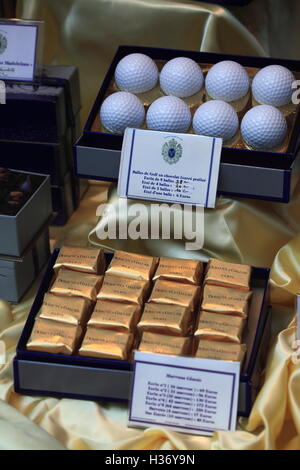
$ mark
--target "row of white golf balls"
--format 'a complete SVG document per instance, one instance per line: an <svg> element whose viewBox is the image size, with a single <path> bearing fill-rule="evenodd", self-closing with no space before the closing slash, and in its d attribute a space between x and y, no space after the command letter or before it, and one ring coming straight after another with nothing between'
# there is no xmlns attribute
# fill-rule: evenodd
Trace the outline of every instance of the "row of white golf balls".
<svg viewBox="0 0 300 470"><path fill-rule="evenodd" d="M191 111L184 101L174 96L163 96L154 101L149 108L146 117L146 127L151 130L184 133L188 131L192 123L195 134L222 138L225 143L232 139L237 133L239 126L239 121L237 113L231 105L221 100L213 100L206 102L199 106L192 119ZM249 146L255 149L273 149L282 143L287 133L287 123L283 114L275 107L268 105L259 105L251 109L246 113L241 122L241 132L244 142ZM108 131L119 134L123 133L127 127L139 128L145 123L145 110L141 101L134 94L127 92L116 92L109 96L103 103L100 110L100 118L103 125Z"/></svg>
<svg viewBox="0 0 300 470"><path fill-rule="evenodd" d="M120 91L127 91L135 94L147 92L156 86L159 80L161 90L166 94L183 98L191 96L197 93L202 89L204 82L203 73L198 63L188 57L177 57L167 62L163 67L160 73L156 64L151 58L144 54L138 53L126 55L118 64L115 71L115 82ZM205 80L206 93L212 98L229 102L238 100L246 95L250 88L250 81L247 71L237 62L230 60L225 60L214 64L207 73ZM265 67L258 71L252 82L251 88L254 99L260 104L266 104L278 107L283 106L291 102L292 90L292 84L295 78L292 72L285 67L273 64Z"/></svg>

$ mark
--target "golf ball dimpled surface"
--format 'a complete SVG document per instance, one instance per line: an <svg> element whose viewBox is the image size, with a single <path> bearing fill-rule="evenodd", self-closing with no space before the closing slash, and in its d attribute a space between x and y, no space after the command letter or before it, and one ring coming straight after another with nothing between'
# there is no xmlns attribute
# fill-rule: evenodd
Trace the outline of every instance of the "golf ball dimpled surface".
<svg viewBox="0 0 300 470"><path fill-rule="evenodd" d="M149 108L146 119L148 129L160 131L173 132L187 132L191 123L191 113L188 106L186 105L184 101L177 97L171 96L164 96L154 101Z"/></svg>
<svg viewBox="0 0 300 470"><path fill-rule="evenodd" d="M160 86L163 92L167 95L171 95L182 98L191 96L199 92L203 84L203 74L199 65L191 59L184 57L178 57L167 62L161 71L160 76Z"/></svg>
<svg viewBox="0 0 300 470"><path fill-rule="evenodd" d="M145 111L142 102L133 94L126 92L116 92L107 97L103 103L100 110L100 119L104 127L108 130L114 133L121 134L124 132L127 127L139 128L143 123L145 118Z"/></svg>
<svg viewBox="0 0 300 470"><path fill-rule="evenodd" d="M151 58L144 54L138 53L130 54L124 57L118 64L115 71L115 80L117 85L120 90L127 91L133 93L144 93L154 88L158 82L159 74L157 66Z"/></svg>
<svg viewBox="0 0 300 470"><path fill-rule="evenodd" d="M281 111L274 107L269 105L258 105L249 110L245 115L241 123L241 132L244 142L254 149L271 149L275 148L282 143L286 136L287 132L287 122Z"/></svg>
<svg viewBox="0 0 300 470"><path fill-rule="evenodd" d="M249 77L245 69L237 62L227 60L214 64L207 74L205 84L207 92L211 98L228 102L235 101L243 97L248 93L250 85Z"/></svg>
<svg viewBox="0 0 300 470"><path fill-rule="evenodd" d="M193 127L195 134L204 135L214 137L219 137L226 141L230 140L236 133L238 129L239 123L237 114L231 105L223 101L217 100L212 100L201 105L196 112L193 119Z"/></svg>
<svg viewBox="0 0 300 470"><path fill-rule="evenodd" d="M291 71L284 67L279 65L272 65L264 67L255 76L252 83L252 93L255 100L261 104L266 104L274 106L283 106L291 102L292 92L293 94L292 84L295 79Z"/></svg>

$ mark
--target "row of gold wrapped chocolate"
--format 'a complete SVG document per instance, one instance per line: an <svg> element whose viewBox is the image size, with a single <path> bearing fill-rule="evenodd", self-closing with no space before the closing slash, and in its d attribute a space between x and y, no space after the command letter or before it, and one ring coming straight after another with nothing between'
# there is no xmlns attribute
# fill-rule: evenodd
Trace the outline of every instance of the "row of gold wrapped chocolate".
<svg viewBox="0 0 300 470"><path fill-rule="evenodd" d="M241 342L242 333L248 316L249 303L252 293L250 290L251 266L225 262L214 259L210 259L206 269L199 323L196 333L206 339L221 340L236 342Z"/></svg>
<svg viewBox="0 0 300 470"><path fill-rule="evenodd" d="M193 356L210 359L237 361L242 361L245 350L245 346L240 344L201 340L197 342L196 337L182 337L170 336L148 332L143 332L142 337L136 337L131 333L124 333L110 330L88 327L81 346L79 350L79 354L85 356L119 360L130 360L134 349L138 349L145 352L186 356ZM81 325L74 325L41 318L37 318L28 349L38 351L42 351L51 353L71 355L78 349L82 330Z"/></svg>
<svg viewBox="0 0 300 470"><path fill-rule="evenodd" d="M249 300L251 296L250 285L251 271L251 267L246 265L225 262L215 259L211 259L208 264L205 275L201 307L199 317L198 326L194 335L200 339L196 356L203 358L242 361L246 350L245 344L241 344L243 331L248 313Z"/></svg>
<svg viewBox="0 0 300 470"><path fill-rule="evenodd" d="M240 317L228 315L222 315L211 312L200 311L198 316L190 308L173 305L165 305L146 303L140 321L137 326L139 330L153 332L170 335L181 336L189 336L193 334L200 337L212 340L221 341L227 341L237 343L241 343L243 329L245 324L245 319Z"/></svg>
<svg viewBox="0 0 300 470"><path fill-rule="evenodd" d="M116 251L110 265L107 270L107 273L112 275L126 277L134 279L147 281L161 279L198 285L200 284L203 270L203 266L202 262L198 260L182 259L178 263L178 259L162 257L158 258L119 251Z"/></svg>
<svg viewBox="0 0 300 470"><path fill-rule="evenodd" d="M218 341L203 340L198 337L194 337L170 336L162 334L144 331L141 335L136 336L132 333L123 333L110 330L92 328L88 328L81 347L79 351L80 355L102 358L106 358L118 360L131 360L133 351L137 349L144 352L180 356L190 356L209 359L235 361L242 361L247 347L243 344Z"/></svg>
<svg viewBox="0 0 300 470"><path fill-rule="evenodd" d="M133 279L147 281L161 279L200 285L203 269L202 261L189 259L181 259L179 264L178 259L162 257L159 258L120 251L116 251L106 272L111 275L126 277ZM66 269L99 275L104 274L105 268L105 259L103 251L99 249L87 247L87 248L69 246L65 246L61 248L53 270Z"/></svg>
<svg viewBox="0 0 300 470"><path fill-rule="evenodd" d="M160 279L199 285L201 280L203 268L202 262L198 260L182 259L168 258L164 257L158 258L119 251L116 251L108 268L105 273L132 279L147 281ZM249 291L250 287L251 266L226 262L215 259L210 259L207 268L205 276L205 283L209 284ZM60 252L54 267L55 270L62 268L99 275L104 274L105 268L105 260L102 250L91 248L69 247L63 247Z"/></svg>
<svg viewBox="0 0 300 470"><path fill-rule="evenodd" d="M175 355L182 356L190 356L208 359L235 361L243 361L244 356L246 349L245 345L215 341L202 340L196 337L173 337L152 333L148 333L144 332L138 349L145 352Z"/></svg>

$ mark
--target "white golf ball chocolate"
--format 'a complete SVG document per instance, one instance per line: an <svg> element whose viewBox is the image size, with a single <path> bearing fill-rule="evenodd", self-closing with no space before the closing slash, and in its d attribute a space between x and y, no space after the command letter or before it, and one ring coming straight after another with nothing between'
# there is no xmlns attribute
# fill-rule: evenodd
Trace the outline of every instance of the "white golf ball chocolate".
<svg viewBox="0 0 300 470"><path fill-rule="evenodd" d="M217 100L212 100L201 105L194 114L193 123L193 127L195 134L196 134L214 137L219 137L226 141L230 140L237 132L239 124L238 117L236 112L231 105L223 101Z"/></svg>
<svg viewBox="0 0 300 470"><path fill-rule="evenodd" d="M142 102L133 94L126 92L116 92L107 97L102 104L100 111L100 119L103 126L109 131L118 134L123 134L127 127L139 128L143 125L145 118L145 111Z"/></svg>
<svg viewBox="0 0 300 470"><path fill-rule="evenodd" d="M250 80L247 71L239 63L229 60L225 60L217 63L208 71L205 82L206 91L211 98L228 102L235 101L244 97L248 93L250 86Z"/></svg>
<svg viewBox="0 0 300 470"><path fill-rule="evenodd" d="M241 132L244 142L250 147L257 150L261 149L263 150L274 149L282 144L287 134L287 122L283 114L275 107L268 105L258 105L249 110L245 115L241 123Z"/></svg>
<svg viewBox="0 0 300 470"><path fill-rule="evenodd" d="M191 113L189 108L184 101L177 97L173 96L165 96L159 98L153 102L149 108L146 118L147 128L153 130L171 132L187 132L191 123Z"/></svg>
<svg viewBox="0 0 300 470"><path fill-rule="evenodd" d="M278 65L271 65L265 67L258 72L255 76L252 83L252 91L253 97L258 103L280 107L289 104L291 101L293 90L292 85L295 79L295 78L291 71L285 67Z"/></svg>
<svg viewBox="0 0 300 470"><path fill-rule="evenodd" d="M158 82L159 74L157 66L153 60L145 54L137 53L126 55L118 64L115 71L115 80L117 85L120 90L135 93L143 93L148 91L155 87Z"/></svg>
<svg viewBox="0 0 300 470"><path fill-rule="evenodd" d="M204 80L202 71L199 65L192 59L185 57L178 57L167 62L161 71L160 76L160 86L163 92L167 95L172 95L181 98L185 98L193 95L197 93L201 90Z"/></svg>

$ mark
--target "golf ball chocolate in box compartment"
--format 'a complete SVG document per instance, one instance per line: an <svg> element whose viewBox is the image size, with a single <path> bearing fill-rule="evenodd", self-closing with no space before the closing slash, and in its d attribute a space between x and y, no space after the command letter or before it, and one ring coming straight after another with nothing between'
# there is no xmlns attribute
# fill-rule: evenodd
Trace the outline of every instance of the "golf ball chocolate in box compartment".
<svg viewBox="0 0 300 470"><path fill-rule="evenodd" d="M142 54L130 54L119 62L115 72L115 76L108 89L92 127L93 131L102 133L123 134L127 127L144 128L157 131L196 134L222 138L225 147L275 151L279 153L286 151L298 112L298 106L291 104L292 84L299 74L293 74L288 69L276 65L268 66L260 71L253 67L243 67L235 61L222 61L214 65L208 64L199 64L187 57L178 57L167 62L161 61L154 62L151 58ZM258 101L269 104L262 107ZM254 78L251 88L249 82ZM275 91L277 80L279 83ZM274 105L279 106L277 110Z"/></svg>
<svg viewBox="0 0 300 470"><path fill-rule="evenodd" d="M88 354L84 355L72 354L60 354L27 349L28 342L32 339L32 333L36 317L40 313L46 293L54 286L53 281L55 277L54 267L60 250L55 250L49 263L48 268L42 281L17 347L17 354L14 361L14 376L15 392L24 394L52 396L96 400L129 401L132 376L132 364L125 360L121 360L97 357L92 357ZM239 415L248 416L259 387L261 379L261 372L264 366L270 331L270 310L268 306L268 290L269 270L261 268L252 268L251 273L250 287L252 295L249 307L248 321L246 331L247 354L243 364L240 378L239 399ZM112 259L112 254L105 254L107 267ZM64 331L67 336L69 331ZM133 293L128 291L129 296Z"/></svg>
<svg viewBox="0 0 300 470"><path fill-rule="evenodd" d="M50 217L52 212L51 204L50 181L49 176L22 172L1 168L0 171L0 251L1 255L10 256L22 256L22 254L36 234Z"/></svg>
<svg viewBox="0 0 300 470"><path fill-rule="evenodd" d="M104 80L81 137L76 145L75 162L78 176L117 181L122 143L122 132L125 127L143 127L171 132L194 132L202 134L224 137L218 190L219 194L258 198L288 202L292 185L292 171L298 146L299 107L290 103L292 93L291 82L299 77L300 69L299 61L174 50L127 46L120 46ZM149 57L135 74L134 63L128 64L131 54L143 54ZM180 60L183 71L178 72Z"/></svg>

